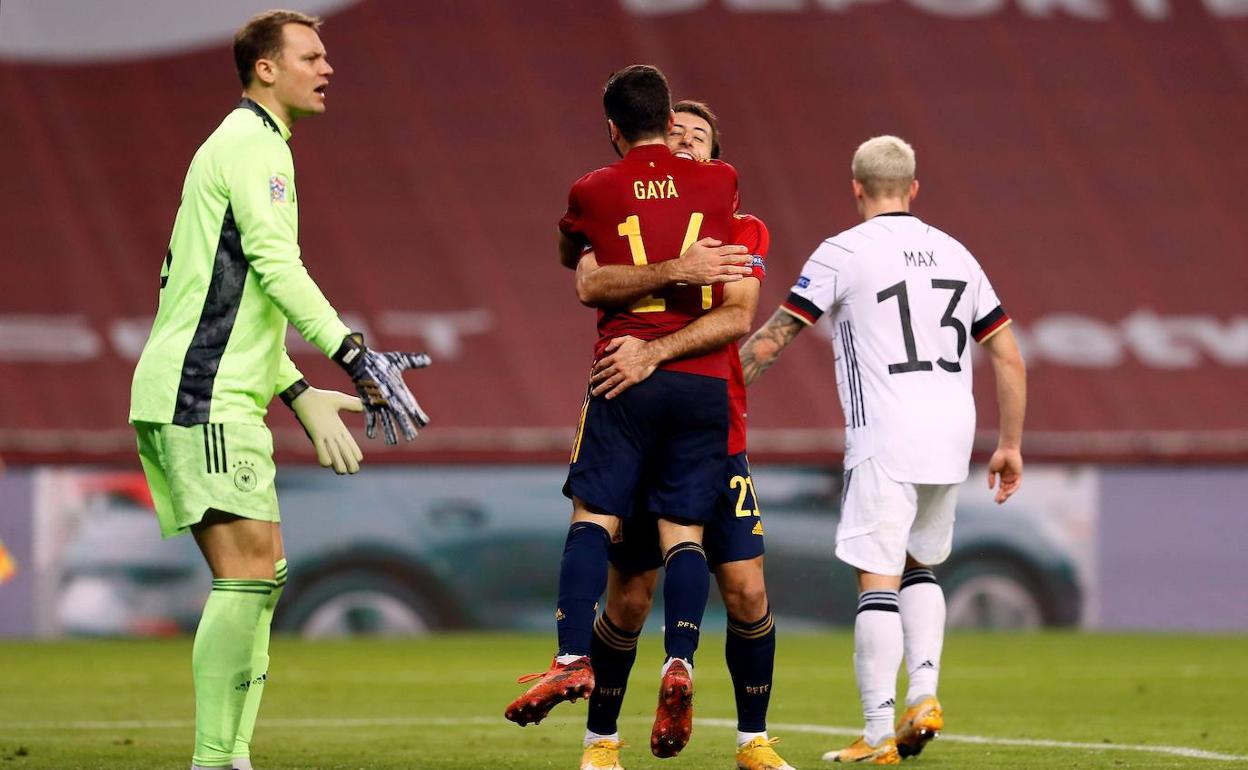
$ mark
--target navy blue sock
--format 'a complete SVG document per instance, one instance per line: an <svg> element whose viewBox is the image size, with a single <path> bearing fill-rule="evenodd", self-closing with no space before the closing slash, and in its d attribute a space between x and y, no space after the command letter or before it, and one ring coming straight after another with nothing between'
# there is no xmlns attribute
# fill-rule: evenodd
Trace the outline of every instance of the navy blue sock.
<svg viewBox="0 0 1248 770"><path fill-rule="evenodd" d="M738 732L757 733L766 732L766 719L772 686L776 643L776 634L773 616L769 608L767 612L761 619L751 623L740 623L728 617L725 651L727 664L733 684L738 718Z"/></svg>
<svg viewBox="0 0 1248 770"><path fill-rule="evenodd" d="M576 522L570 526L561 562L556 616L559 647L558 654L586 655L590 654L592 632L597 602L607 586L609 535L602 526L589 522Z"/></svg>
<svg viewBox="0 0 1248 770"><path fill-rule="evenodd" d="M640 631L630 632L622 630L615 625L604 612L594 624L591 654L591 663L595 676L595 689L589 701L587 724L587 729L600 735L612 735L618 731L618 718L621 710L629 676L637 655L637 644Z"/></svg>
<svg viewBox="0 0 1248 770"><path fill-rule="evenodd" d="M700 545L692 542L682 542L671 548L665 556L665 573L663 591L665 606L665 651L668 658L682 658L692 663L694 653L698 645L701 624L710 589L710 574L704 550Z"/></svg>

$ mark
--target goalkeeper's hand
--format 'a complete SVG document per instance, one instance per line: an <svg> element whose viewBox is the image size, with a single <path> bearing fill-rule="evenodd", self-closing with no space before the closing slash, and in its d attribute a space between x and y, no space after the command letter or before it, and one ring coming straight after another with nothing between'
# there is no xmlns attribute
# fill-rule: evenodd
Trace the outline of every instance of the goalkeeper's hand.
<svg viewBox="0 0 1248 770"><path fill-rule="evenodd" d="M339 416L338 411L363 412L365 407L358 399L343 393L310 387L305 380L300 380L281 394L282 399L292 410L314 446L321 467L331 467L338 475L358 473L363 455L355 440Z"/></svg>
<svg viewBox="0 0 1248 770"><path fill-rule="evenodd" d="M402 372L407 369L422 368L431 364L431 358L424 353L391 352L381 353L369 350L364 344L362 334L354 333L345 338L334 359L351 376L364 407L366 418L366 435L370 438L375 437L377 422L381 422L385 443L389 445L398 444L395 424L408 442L417 437L417 429L426 426L429 420L404 382Z"/></svg>

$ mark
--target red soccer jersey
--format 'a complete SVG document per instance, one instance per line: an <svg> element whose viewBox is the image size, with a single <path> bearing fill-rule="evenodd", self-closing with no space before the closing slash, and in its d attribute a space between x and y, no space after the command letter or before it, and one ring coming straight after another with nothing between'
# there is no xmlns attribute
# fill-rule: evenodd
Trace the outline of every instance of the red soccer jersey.
<svg viewBox="0 0 1248 770"><path fill-rule="evenodd" d="M673 156L664 143L634 147L624 159L579 178L570 191L568 209L558 226L564 234L593 248L599 264L639 265L676 258L694 241L708 236L731 244L738 177L732 166L721 162L697 162ZM677 331L722 302L722 286L677 286L668 287L623 309L599 310L595 358L599 358L612 338L628 335L648 341ZM661 368L728 379L729 357L726 348L706 354L665 362Z"/></svg>
<svg viewBox="0 0 1248 770"><path fill-rule="evenodd" d="M730 421L728 452L730 456L746 451L746 422L747 410L746 389L736 341L727 346L730 376L728 383ZM761 282L765 276L765 258L769 249L769 233L764 223L758 218L748 214L738 214L734 216L732 237L726 242L745 246L753 257L753 276Z"/></svg>

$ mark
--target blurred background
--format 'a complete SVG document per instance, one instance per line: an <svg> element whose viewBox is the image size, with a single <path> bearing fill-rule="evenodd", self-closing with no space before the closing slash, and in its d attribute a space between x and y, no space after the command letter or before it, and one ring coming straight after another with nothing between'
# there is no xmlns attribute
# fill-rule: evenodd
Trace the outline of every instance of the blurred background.
<svg viewBox="0 0 1248 770"><path fill-rule="evenodd" d="M559 492L591 358L595 322L555 258L555 227L575 178L614 159L601 110L601 87L612 70L637 61L661 66L679 98L705 99L720 116L724 157L740 170L743 208L767 222L773 243L756 326L771 314L820 240L857 222L848 182L851 152L868 136L893 132L916 146L922 191L914 211L967 244L988 271L1023 343L1031 380L1024 489L1004 508L993 506L978 464L962 493L954 554L942 570L953 626L1248 631L1242 560L1248 541L1248 226L1238 196L1248 173L1248 0L444 0L287 0L284 5L320 14L333 75L327 115L298 123L293 136L305 263L338 310L378 348L428 350L436 364L408 379L433 422L415 443L394 449L363 440L367 470L345 479L318 468L302 432L280 404L271 411L291 579L275 622L309 636L409 634L460 628L548 630L569 505ZM190 538L161 543L126 421L130 376L156 307L160 269L190 156L239 99L229 44L234 30L269 1L2 0L0 21L0 636L165 635L193 629L210 581ZM787 629L851 623L855 600L849 572L832 558L843 440L829 328L806 332L750 394L750 452L766 530L772 604ZM350 383L312 348L292 337L291 354L315 385L347 390ZM992 377L980 366L978 463L996 440Z"/></svg>

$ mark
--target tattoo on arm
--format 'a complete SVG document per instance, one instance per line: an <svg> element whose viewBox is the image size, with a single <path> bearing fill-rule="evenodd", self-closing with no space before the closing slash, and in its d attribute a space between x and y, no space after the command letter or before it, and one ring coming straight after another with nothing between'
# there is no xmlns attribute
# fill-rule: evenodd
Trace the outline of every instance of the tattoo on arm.
<svg viewBox="0 0 1248 770"><path fill-rule="evenodd" d="M763 327L754 333L746 342L740 352L741 362L746 386L751 385L776 361L783 350L805 326L800 320L785 311L778 309Z"/></svg>

